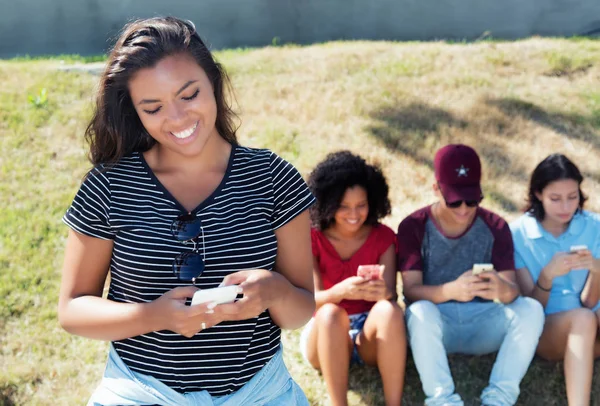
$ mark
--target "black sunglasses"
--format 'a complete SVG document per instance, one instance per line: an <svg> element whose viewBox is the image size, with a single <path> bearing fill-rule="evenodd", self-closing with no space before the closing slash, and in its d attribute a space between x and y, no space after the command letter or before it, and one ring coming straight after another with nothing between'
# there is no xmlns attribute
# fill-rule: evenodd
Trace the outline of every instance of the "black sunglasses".
<svg viewBox="0 0 600 406"><path fill-rule="evenodd" d="M180 281L191 281L194 285L196 280L205 271L205 255L204 232L199 218L192 214L184 214L177 217L171 225L171 231L174 237L180 242L193 241L194 245L193 251L176 255L172 265L172 271ZM202 235L202 256L198 255L198 250L196 244L196 238Z"/></svg>
<svg viewBox="0 0 600 406"><path fill-rule="evenodd" d="M461 200L450 202L449 202L444 199L446 203L446 206L450 208L456 208L460 207L463 203L463 202L469 207L477 207L480 203L482 199L476 200Z"/></svg>
<svg viewBox="0 0 600 406"><path fill-rule="evenodd" d="M464 202L465 203L467 207L476 207L480 204L483 199L483 195L477 200L459 200L451 202L448 202L448 201L445 197L441 191L442 190L438 182L437 186L440 193L444 199L446 206L450 208L459 208L463 203Z"/></svg>

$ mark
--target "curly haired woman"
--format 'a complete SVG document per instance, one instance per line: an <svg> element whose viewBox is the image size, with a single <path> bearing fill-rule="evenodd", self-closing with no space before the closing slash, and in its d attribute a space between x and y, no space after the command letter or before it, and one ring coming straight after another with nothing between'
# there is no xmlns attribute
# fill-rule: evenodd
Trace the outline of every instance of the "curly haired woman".
<svg viewBox="0 0 600 406"><path fill-rule="evenodd" d="M347 405L348 370L351 363L376 365L382 377L385 401L389 405L401 405L406 357L406 338L403 311L396 302L396 273L395 232L378 221L390 213L387 182L379 168L366 163L364 159L347 151L329 154L313 171L308 181L310 189L317 199L317 204L310 209L313 226L311 234L314 267L315 295L317 311L301 335L302 352L310 364L322 372L333 405ZM360 265L371 265L371 270L384 269L381 274L359 276Z"/></svg>

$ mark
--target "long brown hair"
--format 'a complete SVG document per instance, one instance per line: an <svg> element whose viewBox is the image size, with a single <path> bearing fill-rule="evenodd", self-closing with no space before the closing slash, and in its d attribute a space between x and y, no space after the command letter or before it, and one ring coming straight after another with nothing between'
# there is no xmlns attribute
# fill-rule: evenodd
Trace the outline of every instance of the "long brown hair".
<svg viewBox="0 0 600 406"><path fill-rule="evenodd" d="M217 114L215 126L219 134L230 143L237 144L235 114L227 97L233 96L229 79L223 67L217 62L196 31L193 23L172 17L157 17L130 22L126 25L109 55L106 68L101 76L94 114L86 130L85 137L90 145L89 158L94 165L103 164L114 164L121 158L135 152L144 152L151 148L156 142L146 131L134 108L128 89L128 83L134 74L141 69L154 67L162 58L180 53L189 53L206 73L213 87L217 108Z"/></svg>

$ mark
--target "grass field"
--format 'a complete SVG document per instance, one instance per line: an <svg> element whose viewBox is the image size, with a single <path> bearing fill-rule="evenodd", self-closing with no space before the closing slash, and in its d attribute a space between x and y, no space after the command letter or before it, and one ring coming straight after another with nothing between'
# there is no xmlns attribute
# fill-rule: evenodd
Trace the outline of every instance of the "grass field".
<svg viewBox="0 0 600 406"><path fill-rule="evenodd" d="M358 152L373 162L381 164L390 183L393 213L384 221L394 229L403 217L432 200L432 157L436 149L449 142L465 142L477 148L483 161L485 199L483 205L513 220L523 205L528 177L534 166L549 153L559 151L571 157L585 173L584 191L591 197L587 207L600 212L600 41L580 39L531 39L517 42L485 42L466 44L365 42L339 42L303 47L292 46L220 51L217 55L231 74L242 120L239 139L246 145L271 148L296 165L305 174L329 152L344 148ZM107 344L68 335L57 325L56 306L66 228L60 220L89 165L85 158L84 130L89 116L97 77L81 71L59 69L69 64L96 60L70 57L63 63L55 59L0 61L0 231L0 405L83 404L101 377ZM521 405L566 405L561 365L535 360L522 385ZM494 356L450 358L458 390L470 406L487 381ZM286 363L315 406L327 403L325 387L319 375L303 363L297 348L299 332L285 332ZM369 368L352 369L349 397L353 405L373 405L382 403L381 385L377 372ZM423 396L414 364L409 359L405 391L405 405L422 404ZM597 371L593 404L600 404L600 388Z"/></svg>

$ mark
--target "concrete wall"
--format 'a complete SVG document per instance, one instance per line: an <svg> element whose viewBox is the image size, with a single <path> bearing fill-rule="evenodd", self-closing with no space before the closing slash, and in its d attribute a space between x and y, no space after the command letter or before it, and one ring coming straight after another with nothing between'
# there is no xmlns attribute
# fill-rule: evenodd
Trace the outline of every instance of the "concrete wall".
<svg viewBox="0 0 600 406"><path fill-rule="evenodd" d="M600 31L600 0L194 0L0 0L0 57L28 54L33 55L62 53L97 54L105 52L112 43L111 39L130 18L163 15L172 15L193 20L203 38L217 48L266 45L278 36L283 42L308 43L340 39L384 39L395 40L474 39L489 31L493 37L512 39L533 35L562 36L580 35Z"/></svg>

